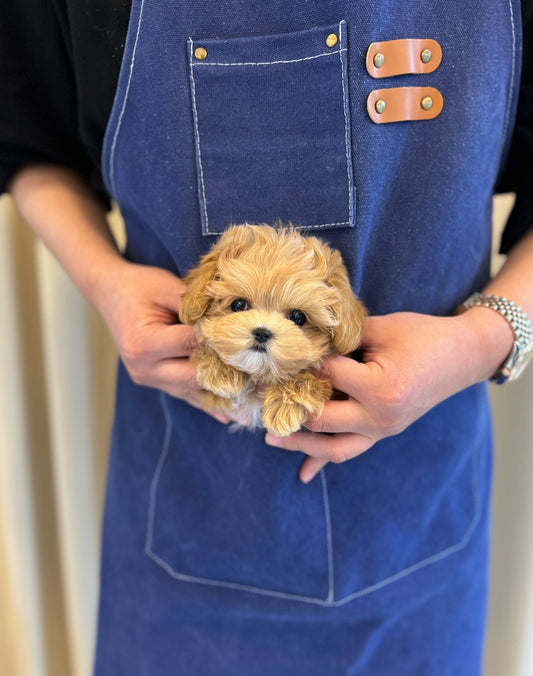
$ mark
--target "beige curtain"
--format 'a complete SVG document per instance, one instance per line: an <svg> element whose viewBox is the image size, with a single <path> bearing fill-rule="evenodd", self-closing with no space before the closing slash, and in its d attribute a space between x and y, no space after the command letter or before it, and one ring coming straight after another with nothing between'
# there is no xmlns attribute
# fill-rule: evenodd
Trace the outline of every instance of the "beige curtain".
<svg viewBox="0 0 533 676"><path fill-rule="evenodd" d="M107 457L107 442L113 410L113 389L116 355L101 320L89 309L47 251L30 234L7 197L0 199L0 302L2 328L0 332L0 675L5 676L87 676L91 673L97 604L100 529ZM497 442L492 597L487 650L486 676L530 676L533 672L533 535L533 492L530 487L533 472L533 367L520 382L494 391ZM498 210L506 211L509 202L499 200ZM120 221L115 219L115 229L120 233Z"/></svg>

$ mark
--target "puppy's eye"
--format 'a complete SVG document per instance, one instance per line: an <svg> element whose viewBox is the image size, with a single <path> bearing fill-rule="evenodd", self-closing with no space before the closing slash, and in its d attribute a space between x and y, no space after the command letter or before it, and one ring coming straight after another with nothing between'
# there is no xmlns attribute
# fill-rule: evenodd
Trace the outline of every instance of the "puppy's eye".
<svg viewBox="0 0 533 676"><path fill-rule="evenodd" d="M293 310L288 313L287 318L298 326L303 326L307 320L306 315L302 311L298 310Z"/></svg>
<svg viewBox="0 0 533 676"><path fill-rule="evenodd" d="M237 298L239 299L234 300L231 305L231 310L234 312L239 312L247 310L249 306L248 307L248 303L245 299L241 298Z"/></svg>

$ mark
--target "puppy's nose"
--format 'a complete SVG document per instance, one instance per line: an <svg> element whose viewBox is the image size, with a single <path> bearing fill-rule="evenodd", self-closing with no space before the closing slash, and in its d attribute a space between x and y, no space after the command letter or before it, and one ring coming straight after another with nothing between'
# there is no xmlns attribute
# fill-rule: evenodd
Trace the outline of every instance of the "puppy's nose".
<svg viewBox="0 0 533 676"><path fill-rule="evenodd" d="M272 338L272 332L264 327L260 327L262 328L257 328L252 332L255 339L257 343L262 344L266 343L270 339Z"/></svg>

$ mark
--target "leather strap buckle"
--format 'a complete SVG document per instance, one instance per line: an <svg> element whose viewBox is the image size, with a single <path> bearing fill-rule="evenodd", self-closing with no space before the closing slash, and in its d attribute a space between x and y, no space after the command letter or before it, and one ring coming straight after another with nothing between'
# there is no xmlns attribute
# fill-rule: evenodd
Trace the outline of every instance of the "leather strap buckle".
<svg viewBox="0 0 533 676"><path fill-rule="evenodd" d="M444 102L442 95L437 89L430 87L402 87L373 90L368 97L367 102L368 113L373 122L377 124L413 120L430 120L438 116L442 110Z"/></svg>
<svg viewBox="0 0 533 676"><path fill-rule="evenodd" d="M368 73L374 78L381 78L407 74L423 74L430 73L437 69L442 59L442 49L436 41L431 39L401 39L389 41L374 42L369 46L366 57L366 65Z"/></svg>

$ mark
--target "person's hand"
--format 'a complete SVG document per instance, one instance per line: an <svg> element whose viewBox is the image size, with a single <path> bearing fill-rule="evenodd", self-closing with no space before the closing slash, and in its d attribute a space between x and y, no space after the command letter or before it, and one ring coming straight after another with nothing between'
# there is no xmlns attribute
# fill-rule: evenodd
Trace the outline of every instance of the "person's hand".
<svg viewBox="0 0 533 676"><path fill-rule="evenodd" d="M97 304L97 308L107 324L123 362L132 380L137 384L159 389L198 408L202 408L195 368L187 358L198 345L193 328L178 323L181 294L185 291L185 284L180 278L163 269L129 263L124 261L113 272L112 283L108 284ZM227 417L219 412L208 412L219 421L228 422Z"/></svg>
<svg viewBox="0 0 533 676"><path fill-rule="evenodd" d="M362 338L363 364L339 355L326 360L320 375L329 379L335 389L345 394L347 399L327 401L321 415L310 418L304 425L309 431L299 431L285 438L266 434L266 443L289 450L304 451L308 456L300 468L300 479L308 483L329 461L340 463L365 452L380 439L398 434L430 409L451 395L490 376L505 357L512 341L512 335L505 323L496 313L472 311L456 317L435 317L410 313L397 313L380 317L370 317L366 320Z"/></svg>

